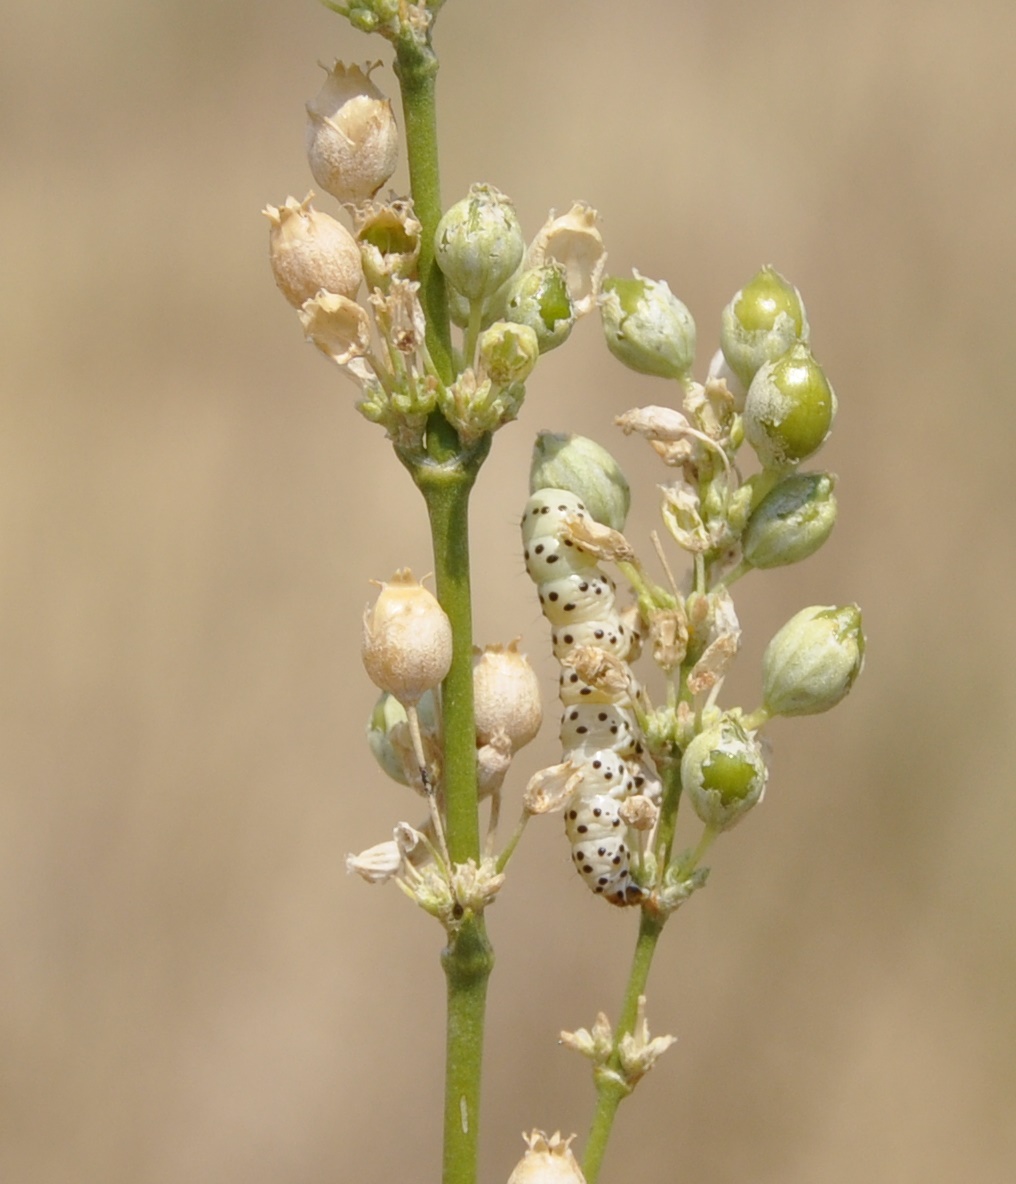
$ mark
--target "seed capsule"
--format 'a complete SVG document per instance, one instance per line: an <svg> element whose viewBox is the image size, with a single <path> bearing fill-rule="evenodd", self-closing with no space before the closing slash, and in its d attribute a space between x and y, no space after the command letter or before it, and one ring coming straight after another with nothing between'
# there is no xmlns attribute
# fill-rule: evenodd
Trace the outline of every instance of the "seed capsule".
<svg viewBox="0 0 1016 1184"><path fill-rule="evenodd" d="M481 745L489 745L496 733L501 730L508 736L513 754L534 739L542 723L542 708L539 681L526 656L518 652L516 641L506 647L498 645L488 646L476 656L473 672L476 733Z"/></svg>
<svg viewBox="0 0 1016 1184"><path fill-rule="evenodd" d="M362 658L369 677L380 688L389 692L405 705L416 703L425 692L437 686L447 674L452 660L452 633L449 620L435 597L416 580L408 568L395 572L391 582L380 584L381 591L373 607L365 610L363 625Z"/></svg>
<svg viewBox="0 0 1016 1184"><path fill-rule="evenodd" d="M805 344L796 344L774 362L767 363L758 370L748 390L743 418L745 434L764 468L776 469L796 464L816 452L829 435L836 410L835 394L822 369Z"/></svg>
<svg viewBox="0 0 1016 1184"><path fill-rule="evenodd" d="M534 446L530 472L530 492L548 488L567 490L578 497L595 520L618 531L623 530L630 504L630 488L624 473L610 453L595 441L576 434L540 432Z"/></svg>
<svg viewBox="0 0 1016 1184"><path fill-rule="evenodd" d="M571 1137L563 1140L558 1132L549 1137L542 1131L534 1130L530 1135L524 1136L528 1149L509 1177L508 1184L585 1184L585 1179L570 1148Z"/></svg>
<svg viewBox="0 0 1016 1184"><path fill-rule="evenodd" d="M393 173L397 162L398 132L390 102L359 66L347 66L338 60L328 74L317 96L307 104L306 148L311 171L318 185L341 202L359 203L371 198Z"/></svg>
<svg viewBox="0 0 1016 1184"><path fill-rule="evenodd" d="M681 770L682 788L689 796L700 819L716 831L729 829L761 799L768 775L759 744L731 716L724 716L718 723L698 734L689 744L682 758Z"/></svg>
<svg viewBox="0 0 1016 1184"><path fill-rule="evenodd" d="M813 606L801 610L784 625L771 640L763 656L763 702L770 716L788 716L821 713L833 707L845 697L862 669L865 645L860 610L856 604L842 607Z"/></svg>
<svg viewBox="0 0 1016 1184"><path fill-rule="evenodd" d="M571 299L564 265L552 260L536 268L522 270L506 286L504 293L498 293L497 302L503 304L502 315L508 321L529 327L535 333L541 355L552 350L567 340L576 321L576 311Z"/></svg>
<svg viewBox="0 0 1016 1184"><path fill-rule="evenodd" d="M355 295L362 279L360 252L351 233L334 218L313 208L309 194L301 203L289 196L282 207L268 206L262 211L271 223L269 238L269 256L275 282L290 303L298 308L322 289L352 299Z"/></svg>
<svg viewBox="0 0 1016 1184"><path fill-rule="evenodd" d="M803 302L797 289L773 268L766 265L734 297L722 312L720 339L723 356L746 390L761 366L777 358L798 341L808 342L809 330Z"/></svg>
<svg viewBox="0 0 1016 1184"><path fill-rule="evenodd" d="M765 496L750 516L742 540L743 556L755 568L771 568L801 561L817 551L829 536L836 521L837 505L833 492L835 477L826 473L794 474L783 480Z"/></svg>
<svg viewBox="0 0 1016 1184"><path fill-rule="evenodd" d="M696 333L694 321L687 307L673 295L665 282L644 278L636 271L633 279L610 278L604 281L600 304L603 327L608 348L624 365L637 372L667 378L684 378L689 372L695 355Z"/></svg>
<svg viewBox="0 0 1016 1184"><path fill-rule="evenodd" d="M436 261L451 285L469 300L476 301L489 297L513 275L522 260L525 248L520 225L511 200L492 186L474 183L467 197L454 204L442 217L435 232L434 248Z"/></svg>

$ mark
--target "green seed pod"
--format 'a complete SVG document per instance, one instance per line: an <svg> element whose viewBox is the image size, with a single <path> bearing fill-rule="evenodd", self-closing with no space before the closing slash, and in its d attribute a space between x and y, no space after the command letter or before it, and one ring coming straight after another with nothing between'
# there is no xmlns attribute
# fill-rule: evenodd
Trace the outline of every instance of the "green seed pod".
<svg viewBox="0 0 1016 1184"><path fill-rule="evenodd" d="M796 464L816 452L829 435L836 410L836 397L821 367L804 344L796 344L774 362L767 363L760 368L748 389L743 416L745 434L765 469L778 469Z"/></svg>
<svg viewBox="0 0 1016 1184"><path fill-rule="evenodd" d="M809 329L803 302L797 288L772 268L766 265L743 287L721 313L720 345L723 355L731 369L747 389L760 366L779 357L798 341L808 342Z"/></svg>
<svg viewBox="0 0 1016 1184"><path fill-rule="evenodd" d="M608 451L591 439L573 434L540 432L534 445L530 475L530 493L543 489L565 489L578 496L595 520L617 531L623 530L630 505L630 489L622 469Z"/></svg>
<svg viewBox="0 0 1016 1184"><path fill-rule="evenodd" d="M836 479L829 473L795 474L783 480L765 496L750 516L742 538L743 557L755 568L766 569L798 562L816 552L829 536L836 521L837 505L833 490Z"/></svg>
<svg viewBox="0 0 1016 1184"><path fill-rule="evenodd" d="M378 699L368 721L366 730L369 747L379 766L391 778L402 785L409 785L416 774L416 764L411 745L407 713L401 703L390 692L383 692ZM425 743L431 739L436 747L439 730L436 702L432 692L426 692L417 703L419 723Z"/></svg>
<svg viewBox="0 0 1016 1184"><path fill-rule="evenodd" d="M507 287L504 297L501 314L504 320L530 327L536 335L541 355L559 346L568 338L576 320L576 312L569 293L566 269L556 260L537 267L520 271ZM502 304L500 295L495 303Z"/></svg>
<svg viewBox="0 0 1016 1184"><path fill-rule="evenodd" d="M681 766L682 789L689 796L698 817L716 832L728 829L738 822L762 797L768 774L760 746L733 717L723 716L718 722L697 735L689 744L684 753Z"/></svg>
<svg viewBox="0 0 1016 1184"><path fill-rule="evenodd" d="M520 225L513 206L509 199L492 186L474 183L467 197L454 204L442 217L436 229L434 246L436 262L451 285L471 301L478 301L490 296L515 273L523 257L525 246Z"/></svg>
<svg viewBox="0 0 1016 1184"><path fill-rule="evenodd" d="M478 339L478 357L482 371L496 385L502 387L514 383L524 383L534 368L539 356L539 346L535 332L526 325L498 321L482 332Z"/></svg>
<svg viewBox="0 0 1016 1184"><path fill-rule="evenodd" d="M673 295L665 282L648 279L633 271L634 279L607 278L603 283L600 304L601 316L608 349L627 367L637 372L661 377L682 379L688 375L694 360L696 337L694 320L685 305Z"/></svg>
<svg viewBox="0 0 1016 1184"><path fill-rule="evenodd" d="M846 696L862 669L865 645L860 610L857 605L841 606L811 606L800 611L785 624L771 640L763 656L763 687L764 707L770 716L788 716L820 713L830 709Z"/></svg>

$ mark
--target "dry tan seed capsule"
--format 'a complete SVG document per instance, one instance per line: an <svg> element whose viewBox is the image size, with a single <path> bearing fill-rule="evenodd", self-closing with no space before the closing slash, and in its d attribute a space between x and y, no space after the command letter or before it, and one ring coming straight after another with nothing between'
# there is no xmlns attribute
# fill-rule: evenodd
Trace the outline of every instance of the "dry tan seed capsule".
<svg viewBox="0 0 1016 1184"><path fill-rule="evenodd" d="M270 261L276 284L290 303L298 308L322 290L353 299L362 280L360 251L352 234L334 218L313 208L311 193L301 202L289 196L282 207L267 206L263 212L271 222L269 241Z"/></svg>
<svg viewBox="0 0 1016 1184"><path fill-rule="evenodd" d="M543 721L539 682L527 658L517 650L517 640L507 646L493 645L478 653L474 661L474 687L476 730L480 745L490 744L495 733L502 729L510 740L512 754L535 738Z"/></svg>
<svg viewBox="0 0 1016 1184"><path fill-rule="evenodd" d="M585 1179L569 1146L573 1136L563 1140L558 1132L549 1137L543 1131L535 1130L530 1135L523 1135L529 1149L516 1166L508 1180L508 1184L585 1184Z"/></svg>
<svg viewBox="0 0 1016 1184"><path fill-rule="evenodd" d="M424 692L437 686L448 672L452 658L452 634L450 622L435 597L416 580L409 569L401 569L395 573L390 583L382 583L377 602L365 610L363 625L362 659L369 677L380 689L388 691L404 704L415 704Z"/></svg>
<svg viewBox="0 0 1016 1184"><path fill-rule="evenodd" d="M312 173L319 186L342 202L358 203L370 199L393 173L397 162L398 133L390 102L360 67L336 61L317 96L307 104L306 149Z"/></svg>

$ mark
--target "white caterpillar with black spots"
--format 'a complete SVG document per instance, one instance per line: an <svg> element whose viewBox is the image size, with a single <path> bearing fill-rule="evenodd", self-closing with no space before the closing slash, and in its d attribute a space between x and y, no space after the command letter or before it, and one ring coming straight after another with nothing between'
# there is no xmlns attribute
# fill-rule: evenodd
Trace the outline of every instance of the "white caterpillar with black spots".
<svg viewBox="0 0 1016 1184"><path fill-rule="evenodd" d="M568 663L568 655L578 647L593 647L625 663L635 639L616 611L614 582L600 569L597 558L574 539L568 521L589 516L579 497L565 490L541 489L529 498L521 523L527 572L537 585L542 610L551 625L554 654L563 665L559 692L564 708L561 727L562 758L579 774L579 785L565 809L565 823L575 865L592 891L618 906L638 904L645 894L632 879L627 829L620 815L621 804L632 794L647 792L643 749L631 699L633 683L618 691L585 683Z"/></svg>

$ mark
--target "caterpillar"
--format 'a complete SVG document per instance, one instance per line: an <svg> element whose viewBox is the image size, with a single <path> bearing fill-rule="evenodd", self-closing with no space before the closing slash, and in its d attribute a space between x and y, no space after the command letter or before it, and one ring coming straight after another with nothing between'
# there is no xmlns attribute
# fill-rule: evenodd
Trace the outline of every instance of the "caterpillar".
<svg viewBox="0 0 1016 1184"><path fill-rule="evenodd" d="M521 522L526 569L537 586L542 612L549 621L554 655L562 665L560 688L563 711L560 734L563 757L579 773L579 784L565 810L565 827L575 866L592 891L618 906L638 904L645 894L632 878L627 829L620 815L621 804L634 793L652 793L656 775L648 766L632 704L634 683L618 692L584 682L567 660L577 647L593 647L625 662L637 638L617 613L614 582L600 569L596 556L584 549L569 530L568 521L589 516L581 499L567 490L541 489L530 497Z"/></svg>

